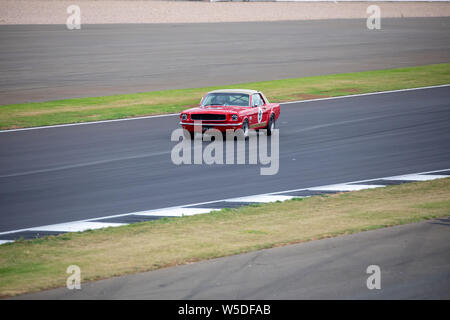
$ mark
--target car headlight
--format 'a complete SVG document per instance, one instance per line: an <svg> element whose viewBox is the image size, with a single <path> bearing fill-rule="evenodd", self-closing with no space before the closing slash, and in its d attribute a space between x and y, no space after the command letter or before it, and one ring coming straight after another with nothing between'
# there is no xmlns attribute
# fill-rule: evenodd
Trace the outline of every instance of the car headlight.
<svg viewBox="0 0 450 320"><path fill-rule="evenodd" d="M231 120L233 121L237 121L238 119L238 115L234 114L231 116Z"/></svg>
<svg viewBox="0 0 450 320"><path fill-rule="evenodd" d="M181 117L182 120L187 120L188 119L188 115L186 114L182 114Z"/></svg>

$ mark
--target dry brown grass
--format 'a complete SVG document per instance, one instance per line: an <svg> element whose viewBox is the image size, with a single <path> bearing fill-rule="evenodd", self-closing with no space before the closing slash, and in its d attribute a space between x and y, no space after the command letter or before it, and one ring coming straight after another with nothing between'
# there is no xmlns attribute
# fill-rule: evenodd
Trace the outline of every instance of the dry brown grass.
<svg viewBox="0 0 450 320"><path fill-rule="evenodd" d="M319 196L311 198L237 209L181 218L171 218L114 228L70 234L31 241L24 241L0 246L0 295L7 296L65 285L67 267L73 263L81 267L83 281L93 280L125 274L152 270L163 267L294 243L329 237L450 215L450 179L430 181L328 196Z"/></svg>

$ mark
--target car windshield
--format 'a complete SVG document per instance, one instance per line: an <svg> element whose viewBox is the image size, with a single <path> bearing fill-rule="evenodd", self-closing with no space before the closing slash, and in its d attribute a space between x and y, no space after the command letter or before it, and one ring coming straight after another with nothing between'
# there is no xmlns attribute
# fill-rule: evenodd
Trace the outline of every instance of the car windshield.
<svg viewBox="0 0 450 320"><path fill-rule="evenodd" d="M200 105L203 106L249 106L249 94L233 93L208 93Z"/></svg>

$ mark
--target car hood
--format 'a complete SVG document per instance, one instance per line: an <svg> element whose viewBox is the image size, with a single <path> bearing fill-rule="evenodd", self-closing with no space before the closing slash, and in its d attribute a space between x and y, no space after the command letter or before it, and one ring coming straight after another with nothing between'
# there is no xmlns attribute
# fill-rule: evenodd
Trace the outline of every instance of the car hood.
<svg viewBox="0 0 450 320"><path fill-rule="evenodd" d="M236 106L203 106L201 107L192 108L187 110L186 111L186 112L195 113L234 113L244 110L249 108L248 107Z"/></svg>

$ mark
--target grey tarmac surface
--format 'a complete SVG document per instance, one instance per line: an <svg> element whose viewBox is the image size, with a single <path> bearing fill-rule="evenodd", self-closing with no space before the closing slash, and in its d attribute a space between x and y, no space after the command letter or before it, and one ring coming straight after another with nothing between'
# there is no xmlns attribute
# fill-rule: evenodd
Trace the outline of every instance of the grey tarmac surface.
<svg viewBox="0 0 450 320"><path fill-rule="evenodd" d="M19 299L450 299L450 219L446 218L364 232L352 235L315 241L216 259L208 261L90 283L82 283L81 290L56 289L17 297ZM369 265L378 265L381 271L381 289L369 290L366 285L367 278L372 274L365 273Z"/></svg>
<svg viewBox="0 0 450 320"><path fill-rule="evenodd" d="M76 97L97 96L168 89L232 84L246 82L370 70L448 62L450 58L450 18L422 18L382 19L382 30L367 30L365 19L276 22L168 24L83 25L81 30L69 31L65 25L22 25L0 26L0 105L33 101L42 101Z"/></svg>
<svg viewBox="0 0 450 320"><path fill-rule="evenodd" d="M174 165L171 160L171 149L177 143L169 141L172 130L178 128L179 117L175 116L75 126L0 133L0 232L179 205L338 183L450 168L450 87L435 88L282 105L278 126L280 130L280 161L278 174L271 176L260 176L261 165Z"/></svg>

